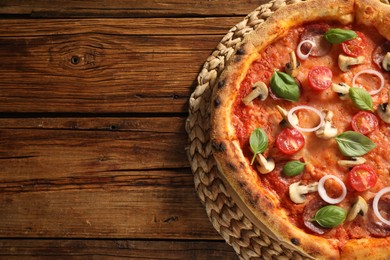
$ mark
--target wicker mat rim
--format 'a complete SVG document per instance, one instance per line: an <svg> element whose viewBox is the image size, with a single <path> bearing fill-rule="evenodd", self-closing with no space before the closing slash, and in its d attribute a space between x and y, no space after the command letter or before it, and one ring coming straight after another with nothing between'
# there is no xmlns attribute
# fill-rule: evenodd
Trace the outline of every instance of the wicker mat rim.
<svg viewBox="0 0 390 260"><path fill-rule="evenodd" d="M232 28L228 32L205 62L202 69L197 78L197 86L189 99L189 115L186 122L186 128L189 138L189 146L187 152L194 178L195 188L199 197L205 208L210 221L227 243L232 246L239 257L243 259L305 259L300 253L284 247L264 233L247 218L229 195L224 185L218 176L218 170L211 152L211 148L209 132L210 128L210 96L220 74L229 60L236 51L238 46L246 36L260 25L278 9L283 6L307 0L273 0L258 7Z"/></svg>

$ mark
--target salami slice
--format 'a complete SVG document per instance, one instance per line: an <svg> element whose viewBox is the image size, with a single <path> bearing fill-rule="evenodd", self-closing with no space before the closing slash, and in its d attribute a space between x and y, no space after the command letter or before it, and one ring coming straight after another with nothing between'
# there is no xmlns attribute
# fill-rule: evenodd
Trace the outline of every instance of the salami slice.
<svg viewBox="0 0 390 260"><path fill-rule="evenodd" d="M315 43L314 47L307 43L308 44L303 44L301 48L302 53L308 53L312 47L311 53L310 51L310 56L315 56L317 57L326 55L331 49L332 48L332 44L326 41L324 37L323 37L325 32L330 28L329 25L325 24L313 24L306 27L305 30L302 35L300 40L302 41L307 40L311 41Z"/></svg>
<svg viewBox="0 0 390 260"><path fill-rule="evenodd" d="M374 51L372 56L373 62L379 67L377 68L383 69L382 66L382 62L387 52L390 52L390 41L387 41L381 45L378 46Z"/></svg>
<svg viewBox="0 0 390 260"><path fill-rule="evenodd" d="M322 227L312 220L319 209L327 205L327 203L322 200L318 197L314 197L316 198L311 199L306 205L303 212L303 217L304 225L309 229L315 233L321 235L325 233L328 229Z"/></svg>
<svg viewBox="0 0 390 260"><path fill-rule="evenodd" d="M374 212L371 206L367 216L365 226L366 224L367 229L373 236L380 237L385 237L390 236L390 226L380 221L377 216L375 216ZM390 219L390 197L382 198L379 202L378 207L382 216L387 219ZM369 205L372 205L372 199L369 203Z"/></svg>

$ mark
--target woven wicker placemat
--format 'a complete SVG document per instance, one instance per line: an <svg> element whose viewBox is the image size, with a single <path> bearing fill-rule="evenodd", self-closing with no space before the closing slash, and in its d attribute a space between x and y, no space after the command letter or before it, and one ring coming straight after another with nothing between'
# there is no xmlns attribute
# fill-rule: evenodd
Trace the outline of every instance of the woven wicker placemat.
<svg viewBox="0 0 390 260"><path fill-rule="evenodd" d="M189 116L186 122L186 130L189 136L189 142L188 155L193 173L196 191L206 209L207 214L214 227L242 259L303 259L304 257L297 252L285 247L265 234L248 219L229 195L223 183L218 176L216 164L211 152L210 135L210 96L220 74L229 60L236 51L238 46L248 33L252 32L279 8L293 3L302 2L306 0L272 0L268 3L260 6L248 15L239 23L233 27L229 31L217 46L215 51L207 59L197 79L197 87L190 97L189 106Z"/></svg>

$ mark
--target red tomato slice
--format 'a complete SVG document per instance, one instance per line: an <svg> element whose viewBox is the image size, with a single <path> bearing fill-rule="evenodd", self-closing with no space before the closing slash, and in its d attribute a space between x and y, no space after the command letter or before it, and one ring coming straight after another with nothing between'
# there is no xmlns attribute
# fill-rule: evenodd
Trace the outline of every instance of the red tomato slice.
<svg viewBox="0 0 390 260"><path fill-rule="evenodd" d="M351 171L348 174L348 179L350 184L356 191L361 192L365 191L376 185L377 180L377 176L375 170L370 166L366 164L361 164L363 165L358 165L353 167Z"/></svg>
<svg viewBox="0 0 390 260"><path fill-rule="evenodd" d="M325 66L315 66L309 71L308 75L308 79L309 85L312 89L319 91L321 91L325 90L331 86L332 82L333 73L332 73L331 69Z"/></svg>
<svg viewBox="0 0 390 260"><path fill-rule="evenodd" d="M371 133L377 129L379 123L377 117L372 113L365 111L361 111L354 115L352 119L352 126L353 130L358 132L364 135Z"/></svg>
<svg viewBox="0 0 390 260"><path fill-rule="evenodd" d="M302 149L305 143L305 140L303 135L297 130L293 128L286 128L279 134L276 140L276 145L279 150L283 153L289 155L293 154L297 152Z"/></svg>
<svg viewBox="0 0 390 260"><path fill-rule="evenodd" d="M367 46L367 41L363 33L356 31L357 37L353 39L346 41L341 44L342 46L343 51L348 55L354 57L355 57L359 56L363 54L364 50Z"/></svg>

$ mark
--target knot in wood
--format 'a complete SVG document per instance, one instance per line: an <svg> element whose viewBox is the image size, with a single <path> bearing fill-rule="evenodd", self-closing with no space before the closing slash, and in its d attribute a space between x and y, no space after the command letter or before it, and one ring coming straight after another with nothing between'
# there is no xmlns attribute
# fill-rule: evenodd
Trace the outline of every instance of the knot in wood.
<svg viewBox="0 0 390 260"><path fill-rule="evenodd" d="M59 61L61 62L58 64L62 69L69 70L88 70L96 68L101 66L102 59L104 50L101 43L84 39L74 40L68 42L68 41L51 48L50 53L52 62Z"/></svg>

